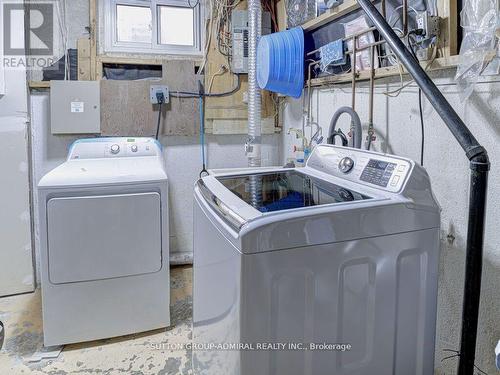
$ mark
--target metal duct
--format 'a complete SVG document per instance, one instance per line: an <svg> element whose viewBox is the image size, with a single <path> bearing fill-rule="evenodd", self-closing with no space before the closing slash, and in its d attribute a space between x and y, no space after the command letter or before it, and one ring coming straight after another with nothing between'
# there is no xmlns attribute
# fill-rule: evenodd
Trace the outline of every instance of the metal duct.
<svg viewBox="0 0 500 375"><path fill-rule="evenodd" d="M260 0L249 0L248 4L249 18L249 47L248 70L248 138L246 146L246 154L248 158L248 163L250 167L261 167L261 94L257 82L257 47L261 35L262 13ZM254 207L258 207L262 201L262 191L261 186L262 182L260 176L250 176L250 188L251 202Z"/></svg>
<svg viewBox="0 0 500 375"><path fill-rule="evenodd" d="M261 98L260 89L257 84L257 77L256 73L257 65L257 46L261 35L262 13L260 0L249 0L248 4L249 18L249 42L248 73L248 140L246 146L246 153L250 167L261 167Z"/></svg>

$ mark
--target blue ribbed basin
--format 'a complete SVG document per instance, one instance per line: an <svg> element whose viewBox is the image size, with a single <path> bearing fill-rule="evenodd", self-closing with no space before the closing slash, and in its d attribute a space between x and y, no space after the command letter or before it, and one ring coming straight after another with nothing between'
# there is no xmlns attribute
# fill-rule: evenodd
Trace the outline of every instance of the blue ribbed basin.
<svg viewBox="0 0 500 375"><path fill-rule="evenodd" d="M304 35L302 27L297 27L292 29L267 35L261 37L257 51L257 80L260 88L274 92L297 98L301 96L304 83Z"/></svg>

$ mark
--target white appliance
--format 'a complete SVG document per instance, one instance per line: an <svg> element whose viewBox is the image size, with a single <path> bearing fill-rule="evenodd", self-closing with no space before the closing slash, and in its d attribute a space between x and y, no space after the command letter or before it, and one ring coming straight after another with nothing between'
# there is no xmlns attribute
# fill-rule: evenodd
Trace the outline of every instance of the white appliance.
<svg viewBox="0 0 500 375"><path fill-rule="evenodd" d="M161 146L156 140L148 138L95 138L76 141L71 147L67 161L44 176L39 183L41 262L41 277L43 312L44 344L50 346L106 338L170 326L169 305L170 294L169 273L168 184Z"/></svg>
<svg viewBox="0 0 500 375"><path fill-rule="evenodd" d="M322 144L315 149L305 168L220 173L200 179L195 187L194 242L194 350L193 361L195 374L240 375L340 375L433 374L439 247L440 210L433 196L428 176L424 169L410 160L394 156ZM310 344L340 344L315 348Z"/></svg>

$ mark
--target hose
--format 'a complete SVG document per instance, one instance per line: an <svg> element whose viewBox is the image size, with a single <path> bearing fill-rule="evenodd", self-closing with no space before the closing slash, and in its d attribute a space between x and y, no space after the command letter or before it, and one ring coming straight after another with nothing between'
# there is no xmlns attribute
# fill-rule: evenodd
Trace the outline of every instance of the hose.
<svg viewBox="0 0 500 375"><path fill-rule="evenodd" d="M342 107L336 111L331 120L330 125L328 137L328 143L333 139L332 137L336 132L335 128L339 119L341 115L345 113L350 115L352 123L354 128L352 136L352 147L360 149L362 141L362 127L360 119L358 114L350 107L344 106L346 107Z"/></svg>

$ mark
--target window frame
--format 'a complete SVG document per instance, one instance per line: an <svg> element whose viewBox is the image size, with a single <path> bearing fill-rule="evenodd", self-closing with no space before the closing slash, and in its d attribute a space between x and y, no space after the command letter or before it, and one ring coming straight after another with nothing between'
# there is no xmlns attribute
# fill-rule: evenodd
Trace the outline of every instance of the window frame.
<svg viewBox="0 0 500 375"><path fill-rule="evenodd" d="M204 17L204 9L202 0L191 0L191 4L198 2L196 7L191 7L188 0L104 0L104 36L105 40L104 47L104 52L119 53L136 53L197 56L203 56L204 32L202 25ZM159 6L165 6L187 8L192 8L194 17L193 28L194 45L192 46L169 44L160 44ZM150 8L152 17L152 38L151 43L135 42L119 42L117 36L118 32L117 27L117 5L136 6Z"/></svg>

